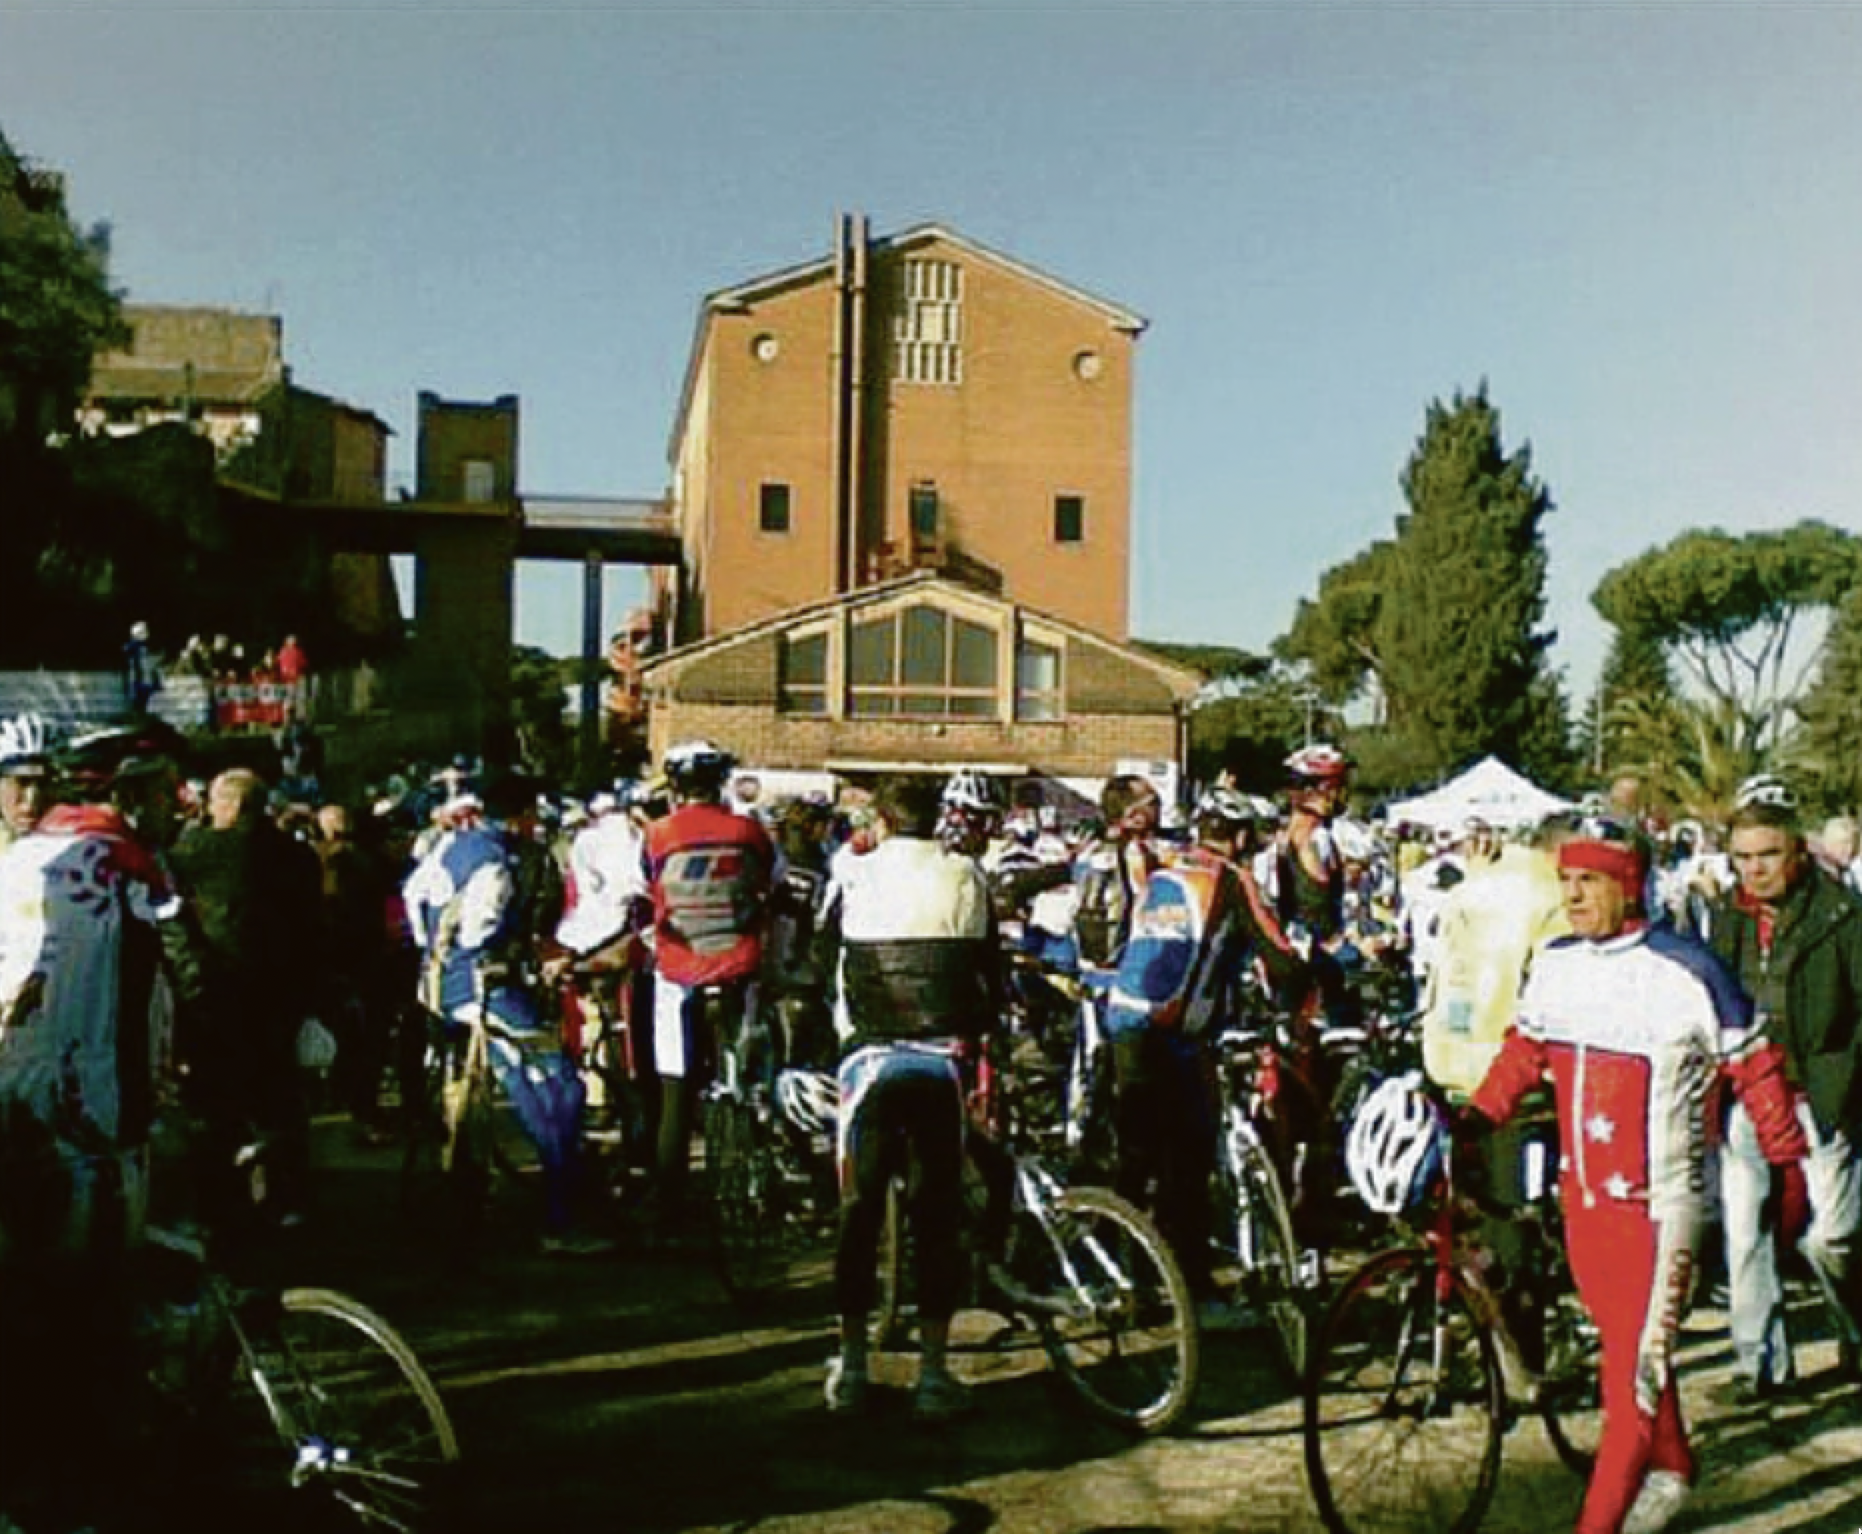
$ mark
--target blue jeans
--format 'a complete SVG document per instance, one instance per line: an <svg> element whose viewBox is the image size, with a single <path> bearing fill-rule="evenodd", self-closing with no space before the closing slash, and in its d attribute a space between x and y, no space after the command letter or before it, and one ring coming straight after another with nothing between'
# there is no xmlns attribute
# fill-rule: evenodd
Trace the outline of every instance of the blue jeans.
<svg viewBox="0 0 1862 1534"><path fill-rule="evenodd" d="M1733 1105L1721 1158L1721 1188L1730 1298L1730 1321L1736 1371L1748 1378L1781 1384L1795 1377L1772 1230L1762 1223L1773 1177L1745 1108ZM1797 1110L1811 1148L1805 1164L1811 1219L1800 1246L1820 1284L1842 1336L1852 1344L1862 1340L1848 1302L1862 1224L1862 1159L1843 1132L1820 1133L1806 1103Z"/></svg>

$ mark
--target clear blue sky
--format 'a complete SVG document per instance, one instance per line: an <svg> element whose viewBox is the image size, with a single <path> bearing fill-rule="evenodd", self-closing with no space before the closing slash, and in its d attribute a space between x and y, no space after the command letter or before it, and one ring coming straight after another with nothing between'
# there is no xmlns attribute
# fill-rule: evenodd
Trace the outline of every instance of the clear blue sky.
<svg viewBox="0 0 1862 1534"><path fill-rule="evenodd" d="M1325 570L1392 530L1400 472L1431 400L1488 380L1509 447L1526 440L1559 508L1548 524L1555 661L1588 688L1608 637L1587 596L1605 570L1692 525L1763 528L1810 516L1862 527L1862 6L1841 3L1547 4L835 3L489 4L0 0L0 123L19 150L65 170L76 214L114 223L116 274L133 299L278 311L298 380L376 411L397 427L397 467L408 467L414 394L523 396L523 488L534 493L657 495L667 483L665 446L701 294L827 251L838 210L864 210L882 232L935 218L1149 317L1137 374L1134 629L1139 635L1266 646ZM578 640L574 571L521 577L519 637L568 653Z"/></svg>

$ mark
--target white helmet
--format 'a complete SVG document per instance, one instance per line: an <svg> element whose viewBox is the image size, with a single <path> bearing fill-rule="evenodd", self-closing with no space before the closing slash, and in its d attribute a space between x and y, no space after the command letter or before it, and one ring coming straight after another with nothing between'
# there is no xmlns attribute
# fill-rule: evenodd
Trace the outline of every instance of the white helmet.
<svg viewBox="0 0 1862 1534"><path fill-rule="evenodd" d="M778 1075L775 1084L778 1103L785 1117L804 1133L831 1132L837 1124L839 1111L839 1091L836 1078L826 1073L785 1067Z"/></svg>
<svg viewBox="0 0 1862 1534"><path fill-rule="evenodd" d="M722 788L737 763L731 754L707 740L682 741L668 749L661 768L674 789L682 794L696 788Z"/></svg>
<svg viewBox="0 0 1862 1534"><path fill-rule="evenodd" d="M1354 1187L1368 1208L1383 1214L1396 1214L1414 1206L1426 1194L1444 1162L1447 1128L1442 1110L1421 1088L1421 1073L1413 1070L1384 1080L1366 1097L1353 1120L1346 1142L1346 1163Z"/></svg>
<svg viewBox="0 0 1862 1534"><path fill-rule="evenodd" d="M41 766L48 763L52 747L51 733L45 719L37 713L25 712L0 722L0 771L30 766Z"/></svg>
<svg viewBox="0 0 1862 1534"><path fill-rule="evenodd" d="M980 813L1000 813L1003 807L1000 794L994 782L988 775L965 767L953 774L943 788L940 802L944 808Z"/></svg>

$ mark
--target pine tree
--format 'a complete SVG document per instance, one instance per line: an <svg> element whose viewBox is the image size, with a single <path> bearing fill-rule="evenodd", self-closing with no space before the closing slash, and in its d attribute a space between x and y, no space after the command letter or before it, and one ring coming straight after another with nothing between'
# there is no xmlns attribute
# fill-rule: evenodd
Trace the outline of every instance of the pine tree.
<svg viewBox="0 0 1862 1534"><path fill-rule="evenodd" d="M1547 557L1540 524L1553 507L1549 492L1532 474L1529 446L1508 454L1501 445L1500 418L1483 385L1474 395L1430 404L1423 432L1401 478L1409 512L1402 516L1378 615L1379 645L1390 725L1436 773L1447 773L1490 751L1538 776L1560 777L1567 763L1567 732L1562 695L1545 659L1553 634L1541 629Z"/></svg>

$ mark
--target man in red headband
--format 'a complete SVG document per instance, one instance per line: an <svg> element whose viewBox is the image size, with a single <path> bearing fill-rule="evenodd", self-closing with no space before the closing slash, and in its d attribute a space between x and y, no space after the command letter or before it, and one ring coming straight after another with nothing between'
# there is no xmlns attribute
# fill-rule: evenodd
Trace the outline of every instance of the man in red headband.
<svg viewBox="0 0 1862 1534"><path fill-rule="evenodd" d="M1732 979L1702 946L1669 931L1649 929L1641 908L1647 861L1633 829L1603 817L1586 817L1558 850L1560 880L1571 933L1541 950L1521 995L1517 1019L1469 1106L1478 1119L1503 1123L1536 1084L1551 1082L1560 1125L1560 1183L1571 1269L1600 1335L1603 1429L1593 1474L1577 1523L1578 1534L1648 1534L1667 1527L1687 1501L1695 1467L1679 1409L1672 1359L1675 1332L1691 1286L1696 1245L1706 1215L1708 1122L1718 1077L1727 1075L1753 1121L1768 1160L1785 1165L1802 1157L1805 1142L1787 1095L1779 1050L1750 1028L1750 1012Z"/></svg>

